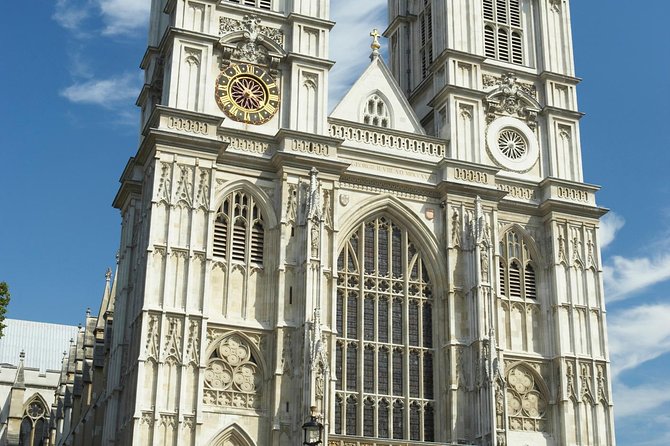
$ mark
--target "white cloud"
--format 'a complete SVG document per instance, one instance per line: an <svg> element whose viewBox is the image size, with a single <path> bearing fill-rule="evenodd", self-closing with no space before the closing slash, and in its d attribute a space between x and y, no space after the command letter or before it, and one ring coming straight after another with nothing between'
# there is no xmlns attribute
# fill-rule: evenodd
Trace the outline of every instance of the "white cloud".
<svg viewBox="0 0 670 446"><path fill-rule="evenodd" d="M126 105L131 101L136 98L139 93L141 85L141 79L138 75L128 73L123 75L106 79L93 79L71 85L59 93L65 98L74 103L99 105L108 108L112 108L119 105Z"/></svg>
<svg viewBox="0 0 670 446"><path fill-rule="evenodd" d="M332 7L332 20L337 22L331 34L330 46L331 50L330 59L337 61L330 75L330 108L332 109L369 63L371 37L369 35L373 28L377 27L381 33L384 29L387 21L386 14L387 0L334 0Z"/></svg>
<svg viewBox="0 0 670 446"><path fill-rule="evenodd" d="M600 245L602 249L606 248L615 238L617 233L625 224L625 220L617 214L612 211L604 216L601 222L599 236L600 234Z"/></svg>
<svg viewBox="0 0 670 446"><path fill-rule="evenodd" d="M150 0L57 0L53 17L61 26L70 31L77 37L86 37L94 31L91 22L85 26L84 22L95 17L102 19L103 25L98 32L106 36L116 36L132 34L145 27L148 21L150 6Z"/></svg>
<svg viewBox="0 0 670 446"><path fill-rule="evenodd" d="M120 35L133 33L142 28L147 24L150 10L150 0L97 0L106 26L102 31L103 35Z"/></svg>
<svg viewBox="0 0 670 446"><path fill-rule="evenodd" d="M623 371L635 368L648 361L652 360L670 352L670 305L665 304L639 306L632 308L621 309L611 315L608 321L609 344L612 363L612 374L615 379ZM667 399L670 400L670 391L667 391Z"/></svg>
<svg viewBox="0 0 670 446"><path fill-rule="evenodd" d="M603 269L607 300L613 302L626 299L643 290L651 286L665 281L670 279L670 254L663 254L652 258L648 257L630 258L619 256L612 256Z"/></svg>
<svg viewBox="0 0 670 446"><path fill-rule="evenodd" d="M615 413L618 418L622 418L640 415L653 410L665 404L670 402L670 384L661 385L655 384L647 384L631 387L618 383L613 387L615 407Z"/></svg>
<svg viewBox="0 0 670 446"><path fill-rule="evenodd" d="M57 0L53 17L53 19L63 27L79 35L83 35L82 23L91 16L91 4L89 0Z"/></svg>

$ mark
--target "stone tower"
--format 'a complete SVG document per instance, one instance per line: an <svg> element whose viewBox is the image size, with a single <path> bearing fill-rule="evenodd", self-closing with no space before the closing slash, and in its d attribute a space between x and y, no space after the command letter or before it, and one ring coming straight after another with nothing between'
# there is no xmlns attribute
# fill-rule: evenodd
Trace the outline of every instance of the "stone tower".
<svg viewBox="0 0 670 446"><path fill-rule="evenodd" d="M427 133L448 141L449 149L444 171L444 206L448 223L448 258L451 272L450 297L455 314L445 342L450 348L445 395L453 423L447 426L446 438L471 440L480 444L507 444L614 445L614 435L603 290L597 225L604 211L595 205L596 187L583 182L576 89L580 79L575 78L569 0L389 0L389 26L385 33L390 43L391 69ZM488 366L492 375L479 376L479 370ZM495 408L489 417L478 417L491 406ZM471 234L463 239L460 232L470 230ZM465 265L467 273L458 272Z"/></svg>
<svg viewBox="0 0 670 446"><path fill-rule="evenodd" d="M301 426L313 405L323 414L329 397L323 390L329 371L322 342L319 303L326 297L320 240L326 230L316 166L322 178L342 169L341 163L322 167L316 157L330 155L336 142L329 137L326 118L328 75L333 62L328 60L329 0L153 0L148 45L142 64L146 82L137 102L142 111L142 134L138 154L129 162L114 204L122 213L123 225L108 372L103 444L132 445L292 445L300 442Z"/></svg>
<svg viewBox="0 0 670 446"><path fill-rule="evenodd" d="M148 50L144 56L145 85L139 97L142 131L138 151L125 168L114 204L122 214L122 235L114 290L103 303L95 328L95 368L90 389L103 389L59 437L66 445L215 446L294 446L302 443L302 425L312 413L324 427L323 443L332 446L456 445L614 445L610 378L597 228L604 211L595 204L595 187L582 182L576 102L567 0L389 0L390 70L380 56L379 32L372 32L370 64L328 116L329 32L329 0L152 0Z"/></svg>

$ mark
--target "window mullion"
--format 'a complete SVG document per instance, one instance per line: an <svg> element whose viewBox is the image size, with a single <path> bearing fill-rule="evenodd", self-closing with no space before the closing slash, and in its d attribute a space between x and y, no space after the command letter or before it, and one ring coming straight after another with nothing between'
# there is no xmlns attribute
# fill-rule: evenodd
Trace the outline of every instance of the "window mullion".
<svg viewBox="0 0 670 446"><path fill-rule="evenodd" d="M357 434L361 436L364 432L364 419L365 403L364 392L365 380L364 361L366 349L365 347L364 314L365 296L364 291L364 280L361 276L358 286L357 313L357 331L358 337L357 341L358 346L357 359L357 393L358 397L357 412Z"/></svg>
<svg viewBox="0 0 670 446"><path fill-rule="evenodd" d="M409 319L409 284L411 272L409 264L411 260L407 252L409 244L408 235L407 231L403 230L402 237L403 255L405 259L403 271L403 308L404 326L408 327L403 334L403 392L404 396L403 401L404 405L403 416L403 436L409 439L409 428L410 430L409 415L410 411L409 368L410 354L409 349L409 324L412 323Z"/></svg>
<svg viewBox="0 0 670 446"><path fill-rule="evenodd" d="M247 222L245 230L245 247L244 252L245 262L245 266L251 265L251 250L252 236L253 214L253 200L251 195L248 200L247 215Z"/></svg>

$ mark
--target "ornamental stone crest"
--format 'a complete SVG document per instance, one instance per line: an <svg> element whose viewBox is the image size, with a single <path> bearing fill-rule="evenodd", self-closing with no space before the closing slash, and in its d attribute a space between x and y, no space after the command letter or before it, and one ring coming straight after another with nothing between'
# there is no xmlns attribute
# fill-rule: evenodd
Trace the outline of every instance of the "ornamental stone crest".
<svg viewBox="0 0 670 446"><path fill-rule="evenodd" d="M258 64L277 65L278 59L270 55L271 52L283 52L284 36L283 30L261 25L261 19L254 15L245 15L242 20L221 16L219 29L220 35L219 43L224 49L224 66L232 59Z"/></svg>
<svg viewBox="0 0 670 446"><path fill-rule="evenodd" d="M485 88L492 87L494 88L486 97L485 102L488 125L492 122L499 116L505 115L518 117L526 122L531 129L535 129L537 116L542 107L537 100L537 91L534 85L525 83L518 81L517 76L513 73L506 73L499 78L489 75L483 75L483 83Z"/></svg>

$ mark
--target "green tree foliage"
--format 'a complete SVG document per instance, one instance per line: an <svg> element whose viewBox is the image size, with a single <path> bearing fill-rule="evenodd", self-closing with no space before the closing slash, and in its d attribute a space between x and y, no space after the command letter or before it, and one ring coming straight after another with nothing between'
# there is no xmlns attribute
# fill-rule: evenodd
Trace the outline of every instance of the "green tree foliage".
<svg viewBox="0 0 670 446"><path fill-rule="evenodd" d="M2 337L4 329L7 326L3 323L6 317L7 308L9 304L10 300L10 294L8 285L4 282L0 282L0 337Z"/></svg>

